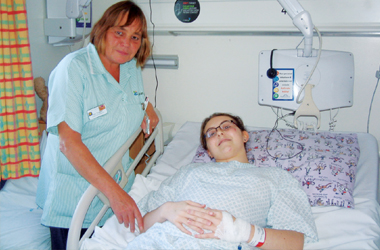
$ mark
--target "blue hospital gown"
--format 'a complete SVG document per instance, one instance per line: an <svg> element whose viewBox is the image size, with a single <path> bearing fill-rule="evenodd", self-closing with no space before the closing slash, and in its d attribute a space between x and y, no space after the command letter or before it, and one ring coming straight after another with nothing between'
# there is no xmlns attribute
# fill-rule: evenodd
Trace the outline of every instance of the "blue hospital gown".
<svg viewBox="0 0 380 250"><path fill-rule="evenodd" d="M236 217L262 227L277 229L294 230L305 234L305 242L313 242L318 240L316 228L307 197L296 179L284 170L277 168L259 168L253 165L234 161L226 163L194 163L181 168L177 173L163 182L158 190L150 193L141 200L138 204L142 214L152 211L167 201L177 201L190 200L203 204L211 208L227 211ZM171 222L167 221L163 223L155 223L146 233L142 233L129 243L127 249L216 249L237 249L239 243L233 243L216 239L198 239L182 232ZM248 244L242 243L243 249L249 249Z"/></svg>

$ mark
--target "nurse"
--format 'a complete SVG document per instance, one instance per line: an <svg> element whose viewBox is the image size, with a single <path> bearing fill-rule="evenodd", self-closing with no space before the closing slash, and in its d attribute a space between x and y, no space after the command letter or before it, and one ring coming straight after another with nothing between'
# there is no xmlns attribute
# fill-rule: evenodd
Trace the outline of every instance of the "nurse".
<svg viewBox="0 0 380 250"><path fill-rule="evenodd" d="M123 190L102 167L105 163L118 149L140 126L146 131L145 116L150 118L150 131L158 124L158 118L152 105L146 101L142 80L141 69L150 53L150 44L147 33L147 24L144 14L138 6L130 1L121 1L109 7L93 28L90 37L91 43L86 47L67 55L52 72L49 79L49 107L47 121L48 138L37 191L37 204L43 209L42 224L51 228L52 249L65 249L68 231L75 208L81 196L91 183L109 199L112 210L107 211L102 223L114 213L119 221L134 232L136 219L140 230L144 230L142 217L133 199L127 194L134 180L134 175L129 178L128 186ZM87 229L102 206L101 200L95 199L90 207L82 227ZM128 152L123 158L122 163L126 171L130 167L131 161Z"/></svg>

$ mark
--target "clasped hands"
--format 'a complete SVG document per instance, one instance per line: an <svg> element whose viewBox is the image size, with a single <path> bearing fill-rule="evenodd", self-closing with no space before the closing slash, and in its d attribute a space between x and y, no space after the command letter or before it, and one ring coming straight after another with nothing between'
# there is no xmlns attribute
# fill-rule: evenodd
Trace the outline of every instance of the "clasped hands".
<svg viewBox="0 0 380 250"><path fill-rule="evenodd" d="M193 236L201 239L212 238L219 239L215 234L217 227L221 222L223 218L223 215L221 210L206 208L206 206L192 201L183 201L179 202L168 202L163 205L163 217L172 223L183 232L189 235L193 234L183 226L185 225L198 233ZM212 231L210 232L205 232L205 230Z"/></svg>

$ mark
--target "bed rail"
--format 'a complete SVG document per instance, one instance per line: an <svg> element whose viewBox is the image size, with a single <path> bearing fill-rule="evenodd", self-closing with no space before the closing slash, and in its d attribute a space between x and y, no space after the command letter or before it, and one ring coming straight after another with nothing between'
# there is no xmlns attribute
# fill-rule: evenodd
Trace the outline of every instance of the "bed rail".
<svg viewBox="0 0 380 250"><path fill-rule="evenodd" d="M90 185L82 196L77 206L73 216L68 235L67 245L67 249L78 249L86 238L90 237L96 226L100 221L110 206L109 202L105 195L104 195L92 185ZM125 172L122 166L121 161L122 158L139 135L143 129L140 128L131 136L105 164L104 168L122 188L127 184L129 175L132 173L153 142L155 143L155 153L150 158L150 159L142 173L143 176L146 176L157 159L162 153L164 148L163 139L163 123L162 118L158 110L155 110L159 118L159 122L149 138L146 140L144 145L134 160L129 169ZM80 234L85 216L91 203L96 196L105 204L80 240Z"/></svg>

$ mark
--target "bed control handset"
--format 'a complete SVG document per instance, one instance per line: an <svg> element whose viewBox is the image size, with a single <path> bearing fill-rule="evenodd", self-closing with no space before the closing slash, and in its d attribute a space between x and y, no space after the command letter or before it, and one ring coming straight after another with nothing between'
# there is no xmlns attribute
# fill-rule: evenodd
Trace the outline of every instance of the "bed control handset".
<svg viewBox="0 0 380 250"><path fill-rule="evenodd" d="M145 133L149 135L150 133L150 120L148 115L146 114L145 113L146 125L146 129Z"/></svg>
<svg viewBox="0 0 380 250"><path fill-rule="evenodd" d="M144 103L142 103L142 106L145 113L145 117L146 129L145 133L149 135L150 133L150 119L147 113L146 114L146 110L148 106L149 100L148 96L146 96L145 99Z"/></svg>

